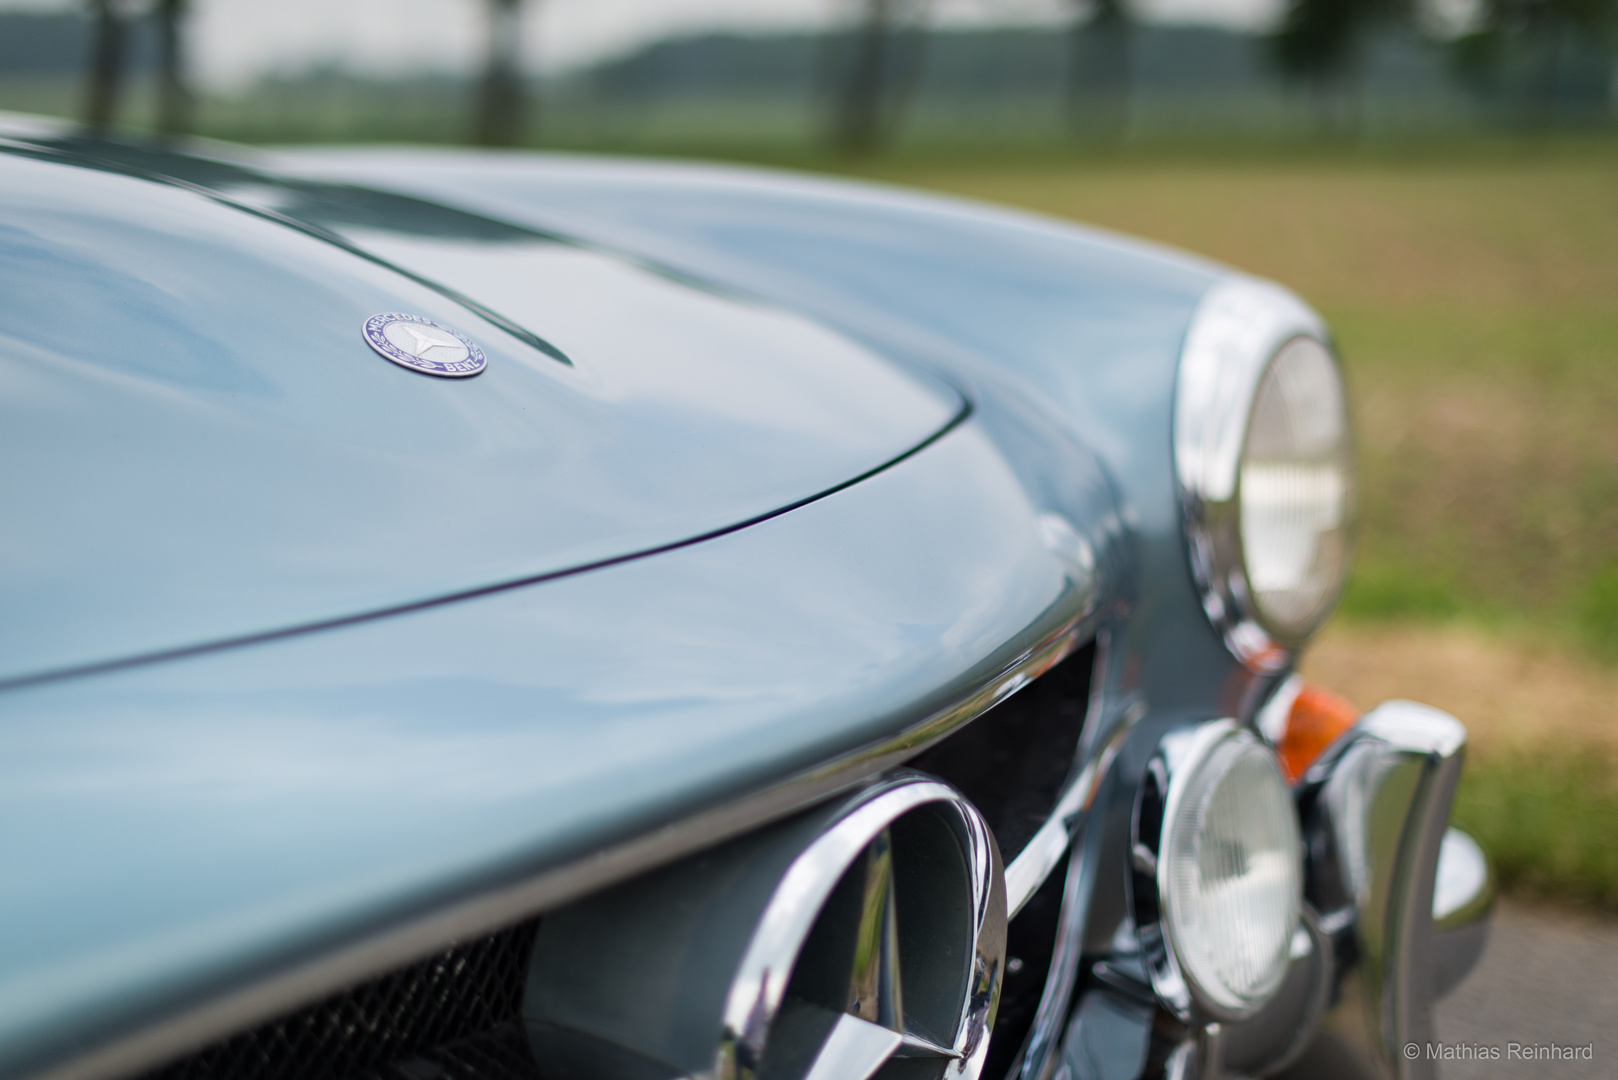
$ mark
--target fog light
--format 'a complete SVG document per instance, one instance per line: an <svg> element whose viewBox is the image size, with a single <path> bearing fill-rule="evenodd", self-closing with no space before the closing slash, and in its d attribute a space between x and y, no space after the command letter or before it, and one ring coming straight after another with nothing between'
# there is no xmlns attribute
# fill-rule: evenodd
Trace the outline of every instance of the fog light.
<svg viewBox="0 0 1618 1080"><path fill-rule="evenodd" d="M1234 1020L1253 1013L1273 995L1285 977L1300 910L1302 879L1300 834L1294 805L1273 751L1245 729L1229 721L1217 721L1165 738L1143 793L1143 804L1136 818L1137 840L1152 856L1156 904L1149 905L1144 917L1159 924L1142 927L1144 940L1160 939L1153 980L1171 1001L1180 983L1205 1015ZM1149 883L1137 877L1137 889Z"/></svg>

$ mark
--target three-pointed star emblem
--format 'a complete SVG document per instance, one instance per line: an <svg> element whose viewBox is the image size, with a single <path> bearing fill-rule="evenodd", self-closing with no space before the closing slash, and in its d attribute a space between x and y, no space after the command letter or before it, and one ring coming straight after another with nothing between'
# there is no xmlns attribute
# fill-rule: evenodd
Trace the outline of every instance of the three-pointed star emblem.
<svg viewBox="0 0 1618 1080"><path fill-rule="evenodd" d="M713 1076L720 1080L980 1080L999 997L1006 928L1004 874L992 834L979 812L955 788L924 774L900 773L804 819L800 827L816 830L792 858L763 906L726 992Z"/></svg>
<svg viewBox="0 0 1618 1080"><path fill-rule="evenodd" d="M367 319L363 327L364 339L376 353L398 365L428 375L461 378L477 374L483 370L487 361L482 349L470 338L451 328L424 317L405 313L393 312L376 314Z"/></svg>
<svg viewBox="0 0 1618 1080"><path fill-rule="evenodd" d="M790 994L783 1002L772 1033L773 1063L786 1065L786 1057L810 1057L801 1069L782 1068L782 1074L797 1074L804 1080L867 1080L892 1058L932 1058L940 1063L961 1058L961 1053L937 1042L907 1020L904 1002L892 840L886 828L866 849L852 871L859 886L859 917L853 943L852 965L842 1002L812 1001Z"/></svg>
<svg viewBox="0 0 1618 1080"><path fill-rule="evenodd" d="M449 347L464 352L464 347L461 342L432 328L404 322L394 324L413 339L414 346L409 351L416 356L423 356L431 349L438 347Z"/></svg>

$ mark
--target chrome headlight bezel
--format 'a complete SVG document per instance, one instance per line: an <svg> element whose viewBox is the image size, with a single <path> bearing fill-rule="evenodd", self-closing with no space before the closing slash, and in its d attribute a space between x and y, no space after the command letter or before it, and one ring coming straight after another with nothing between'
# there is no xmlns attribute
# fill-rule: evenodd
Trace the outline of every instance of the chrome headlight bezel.
<svg viewBox="0 0 1618 1080"><path fill-rule="evenodd" d="M1132 869L1130 878L1133 912L1144 964L1159 1000L1184 1021L1238 1021L1262 1009L1281 985L1291 961L1291 944L1303 915L1303 850L1300 825L1287 787L1271 749L1246 728L1227 718L1175 730L1164 736L1150 760L1137 797L1131 828ZM1239 988L1221 982L1218 962L1212 963L1185 935L1184 909L1199 898L1186 895L1186 882L1175 880L1174 863L1188 828L1200 833L1209 827L1197 809L1234 774L1237 760L1254 758L1268 754L1276 788L1286 805L1280 814L1263 820L1281 826L1282 837L1277 849L1287 860L1288 896L1271 929L1276 942L1272 967L1251 987Z"/></svg>
<svg viewBox="0 0 1618 1080"><path fill-rule="evenodd" d="M1290 291L1266 282L1237 277L1217 284L1203 297L1191 321L1180 358L1174 412L1174 463L1192 574L1206 614L1234 656L1253 671L1266 675L1285 668L1294 653L1329 618L1346 579L1347 557L1333 586L1306 624L1289 626L1266 616L1252 591L1243 541L1240 486L1244 453L1255 402L1267 372L1280 354L1301 339L1319 346L1331 361L1341 386L1341 367L1323 321ZM1351 526L1354 509L1351 480L1343 498L1345 529ZM1351 432L1344 401L1344 453L1351 455Z"/></svg>

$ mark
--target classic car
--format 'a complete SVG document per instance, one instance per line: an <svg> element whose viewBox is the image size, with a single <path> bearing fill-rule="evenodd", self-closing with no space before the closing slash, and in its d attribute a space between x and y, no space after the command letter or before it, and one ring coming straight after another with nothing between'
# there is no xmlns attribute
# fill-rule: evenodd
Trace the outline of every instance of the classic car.
<svg viewBox="0 0 1618 1080"><path fill-rule="evenodd" d="M966 201L751 169L548 155L381 149L274 151L89 138L44 120L0 123L0 415L6 470L0 536L0 1076L57 1080L318 1078L628 1080L1020 1080L1294 1074L1432 1075L1433 1001L1467 971L1485 936L1491 877L1476 844L1446 826L1466 732L1438 710L1395 700L1361 713L1295 674L1297 658L1332 610L1348 569L1355 496L1348 406L1333 343L1319 316L1283 287L1142 242Z"/></svg>

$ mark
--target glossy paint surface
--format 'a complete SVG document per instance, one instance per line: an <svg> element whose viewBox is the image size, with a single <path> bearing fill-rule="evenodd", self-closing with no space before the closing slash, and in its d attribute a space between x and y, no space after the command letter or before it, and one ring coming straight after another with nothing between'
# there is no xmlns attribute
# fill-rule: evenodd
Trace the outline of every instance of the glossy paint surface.
<svg viewBox="0 0 1618 1080"><path fill-rule="evenodd" d="M617 162L607 159L374 151L311 151L279 156L275 163L292 175L369 184L601 244L804 313L908 362L913 370L941 374L969 390L985 413L984 422L1030 485L1047 484L1058 467L1037 460L1071 438L1095 454L1115 486L1131 537L1135 592L1116 663L1134 667L1133 681L1155 708L1203 710L1204 715L1243 714L1255 682L1232 667L1230 654L1204 617L1189 571L1173 465L1173 409L1180 348L1196 303L1228 270L1189 256L1111 234L983 205L867 185L738 168Z"/></svg>
<svg viewBox="0 0 1618 1080"><path fill-rule="evenodd" d="M431 230L373 213L362 239L449 280L557 345L573 362L560 363L432 288L317 238L182 189L108 172L0 154L0 454L10 464L0 482L0 680L354 615L567 569L721 530L826 490L889 462L940 430L962 407L956 393L900 372L867 349L799 316L725 298L599 253L444 213ZM384 362L363 341L361 325L376 312L414 312L474 336L490 358L486 371L468 380L435 379Z"/></svg>
<svg viewBox="0 0 1618 1080"><path fill-rule="evenodd" d="M924 452L858 485L741 532L648 559L415 614L183 660L8 692L0 701L0 904L8 927L0 957L0 1073L9 1073L274 966L276 962L517 872L579 856L893 731L1077 615L1083 600L1039 537L1039 512L982 431L968 424Z"/></svg>
<svg viewBox="0 0 1618 1080"><path fill-rule="evenodd" d="M1261 684L1237 666L1202 614L1188 571L1171 459L1174 380L1185 325L1221 269L1099 233L945 200L734 170L472 155L306 154L253 165L141 151L138 164L332 237L330 244L185 192L81 169L80 218L128 217L130 191L158 192L131 222L222 250L219 313L150 289L129 310L172 310L175 334L198 334L259 390L191 384L117 366L167 353L112 349L98 368L33 344L15 354L36 424L17 445L62 470L54 482L6 481L67 528L4 547L35 559L1 598L39 625L0 624L0 657L107 657L133 641L176 643L368 609L543 571L587 549L625 551L723 519L720 508L785 503L850 479L915 446L955 414L957 385L972 399L971 422L889 469L757 526L642 560L426 610L122 671L0 693L0 856L19 869L0 890L0 913L30 936L0 958L0 1071L52 1057L400 917L654 829L900 727L1090 605L1043 541L1056 514L1095 551L1106 661L1081 756L1096 752L1128 708L1147 707L1119 756L1123 772L1138 772L1161 730L1185 719L1247 712ZM462 386L412 375L368 354L358 323L404 302L479 339L491 367ZM302 321L257 324L313 351L233 345L242 297L301 296ZM461 292L550 341L575 364L562 364L455 303ZM1104 946L1122 913L1122 876L1100 876L1089 927ZM1088 860L1129 812L1127 783L1084 837ZM326 343L343 304L358 367ZM76 348L113 304L77 318ZM96 588L79 587L74 566L100 573ZM305 291L243 287L292 278Z"/></svg>

